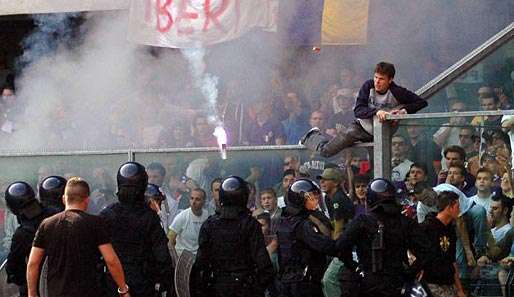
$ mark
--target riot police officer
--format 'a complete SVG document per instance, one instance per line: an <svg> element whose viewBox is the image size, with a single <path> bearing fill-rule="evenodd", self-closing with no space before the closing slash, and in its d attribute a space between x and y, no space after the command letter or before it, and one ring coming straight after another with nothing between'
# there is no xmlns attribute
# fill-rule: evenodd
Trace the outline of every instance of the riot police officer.
<svg viewBox="0 0 514 297"><path fill-rule="evenodd" d="M401 207L395 198L396 190L391 182L381 177L370 182L367 192L368 213L358 216L352 220L336 243L337 247L342 253L342 259L345 265L346 271L344 271L341 283L343 296L400 296L405 283L414 280L426 261L430 261L430 255L427 249L429 243L415 221L401 214ZM407 249L416 256L416 260L410 267L407 256ZM352 250L356 247L359 263L354 262L352 258Z"/></svg>
<svg viewBox="0 0 514 297"><path fill-rule="evenodd" d="M238 176L230 176L223 181L220 190L220 208L218 212L207 219L202 225L199 235L199 246L194 269L198 274L196 289L196 295L222 297L264 296L264 291L273 282L273 267L269 256L267 252L260 224L251 215L246 207L250 191L247 183Z"/></svg>
<svg viewBox="0 0 514 297"><path fill-rule="evenodd" d="M20 296L27 296L26 267L27 265L26 260L29 256L35 234L39 225L45 217L43 213L43 208L36 198L32 187L25 182L21 181L16 181L7 187L5 194L6 205L16 217L20 224L14 233L10 250L7 260L6 271L8 276L7 283L13 283L19 286Z"/></svg>
<svg viewBox="0 0 514 297"><path fill-rule="evenodd" d="M174 294L172 279L173 266L167 245L167 238L161 225L158 215L145 204L145 191L147 187L148 177L144 167L140 164L135 162L127 162L119 168L117 175L118 190L117 194L119 202L105 208L99 215L106 219L111 229L112 241L113 246L122 264L131 296L136 297L142 297L155 296L157 286L162 291L167 291L169 296ZM108 289L108 296L118 296L117 288L113 280L107 275Z"/></svg>
<svg viewBox="0 0 514 297"><path fill-rule="evenodd" d="M65 207L62 198L64 194L64 190L66 185L66 179L60 176L49 176L42 180L39 186L39 198L41 203L50 216L63 211Z"/></svg>
<svg viewBox="0 0 514 297"><path fill-rule="evenodd" d="M278 239L279 279L281 283L280 296L303 297L311 296L316 297L323 296L321 281L328 265L327 255L335 256L337 252L334 241L330 237L330 233L322 230L323 226L315 223L310 219L317 210L318 202L321 197L321 190L315 183L307 179L299 179L290 186L285 198L286 206L281 218L278 229Z"/></svg>

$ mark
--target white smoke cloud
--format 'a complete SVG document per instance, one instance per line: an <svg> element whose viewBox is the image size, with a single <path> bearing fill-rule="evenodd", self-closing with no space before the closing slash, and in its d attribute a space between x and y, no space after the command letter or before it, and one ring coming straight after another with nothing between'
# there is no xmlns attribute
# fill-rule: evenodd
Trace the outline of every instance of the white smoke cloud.
<svg viewBox="0 0 514 297"><path fill-rule="evenodd" d="M208 104L208 120L212 123L219 127L222 125L221 121L217 113L216 106L217 108L218 88L217 89L219 78L211 73L206 72L205 56L206 52L205 48L201 47L191 48L180 50L189 63L195 86L200 89L203 96L206 100Z"/></svg>
<svg viewBox="0 0 514 297"><path fill-rule="evenodd" d="M102 147L109 144L111 121L119 115L129 115L143 106L138 97L139 83L135 78L134 73L140 71L142 66L149 62L149 56L140 51L137 45L124 42L126 16L113 14L102 18L91 17L87 22L95 21L91 24L87 23L88 31L81 45L73 48L60 46L53 53L49 53L40 58L32 57L35 61L25 68L19 81L18 99L25 107L25 113L16 119L16 131L13 135L13 142L20 150L57 149L85 149L93 147ZM32 39L33 44L43 43L45 40ZM129 136L133 131L127 131Z"/></svg>
<svg viewBox="0 0 514 297"><path fill-rule="evenodd" d="M76 31L82 33L75 39L71 31L63 32L57 40L48 39L63 26L69 26L74 15L60 15L38 20L42 34L32 34L25 40L26 54L23 59L26 64L17 80L17 98L22 110L14 115L15 131L2 146L1 150L21 152L116 149L158 147L157 140L164 130L171 129L175 124L188 125L196 112L206 113L212 125L221 127L224 123L217 113L218 85L237 78L244 71L252 74L270 70L272 63L276 63L271 50L254 49L249 45L246 50L241 50L244 43L259 44L268 38L257 34L248 34L245 39L207 49L203 48L180 50L153 48L127 42L127 13L119 12L87 13L84 23ZM257 75L251 82L242 77L238 83L252 85L253 98L258 98L258 93L267 91L266 77ZM255 61L255 54L258 50L270 58L262 57ZM32 48L44 48L44 50L28 51ZM244 101L248 97L240 95Z"/></svg>

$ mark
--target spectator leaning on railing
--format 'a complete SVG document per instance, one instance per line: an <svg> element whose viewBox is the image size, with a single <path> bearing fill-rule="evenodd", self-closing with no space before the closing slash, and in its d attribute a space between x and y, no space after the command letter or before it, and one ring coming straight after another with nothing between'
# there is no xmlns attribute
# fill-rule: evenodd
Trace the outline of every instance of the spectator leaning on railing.
<svg viewBox="0 0 514 297"><path fill-rule="evenodd" d="M373 116L377 116L381 122L386 121L386 116L392 114L401 114L414 113L427 106L427 102L412 92L394 83L395 69L394 65L386 62L381 62L376 65L373 79L365 82L361 88L357 97L354 109L354 113L357 120L347 130L342 133L338 133L336 137L330 140L317 129L313 127L301 140L301 144L305 145L309 150L318 151L323 157L329 157L336 154L345 148L352 146L357 142L369 142L373 140Z"/></svg>

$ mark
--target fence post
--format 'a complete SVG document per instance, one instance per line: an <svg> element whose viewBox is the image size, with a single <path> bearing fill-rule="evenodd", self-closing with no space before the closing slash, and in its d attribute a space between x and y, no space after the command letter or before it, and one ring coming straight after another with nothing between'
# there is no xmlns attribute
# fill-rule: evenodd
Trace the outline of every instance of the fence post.
<svg viewBox="0 0 514 297"><path fill-rule="evenodd" d="M132 150L132 149L129 148L128 151L128 162L134 162L135 160L135 154Z"/></svg>
<svg viewBox="0 0 514 297"><path fill-rule="evenodd" d="M391 178L391 121L380 122L377 116L374 116L373 123L373 136L374 138L373 143L374 165L374 178L377 178L381 177L389 179Z"/></svg>

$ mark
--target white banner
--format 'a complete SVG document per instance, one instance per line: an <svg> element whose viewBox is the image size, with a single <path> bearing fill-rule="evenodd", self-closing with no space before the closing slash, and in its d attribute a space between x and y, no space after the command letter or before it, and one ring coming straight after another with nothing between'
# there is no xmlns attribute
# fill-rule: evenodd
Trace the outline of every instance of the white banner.
<svg viewBox="0 0 514 297"><path fill-rule="evenodd" d="M129 5L128 0L0 0L0 15L27 14L49 13L72 12L101 10L112 10L127 9Z"/></svg>
<svg viewBox="0 0 514 297"><path fill-rule="evenodd" d="M186 48L203 46L230 40L238 37L254 28L258 27L270 31L276 31L278 14L278 0L132 0L130 10L129 39L138 43L156 46L179 48Z"/></svg>

